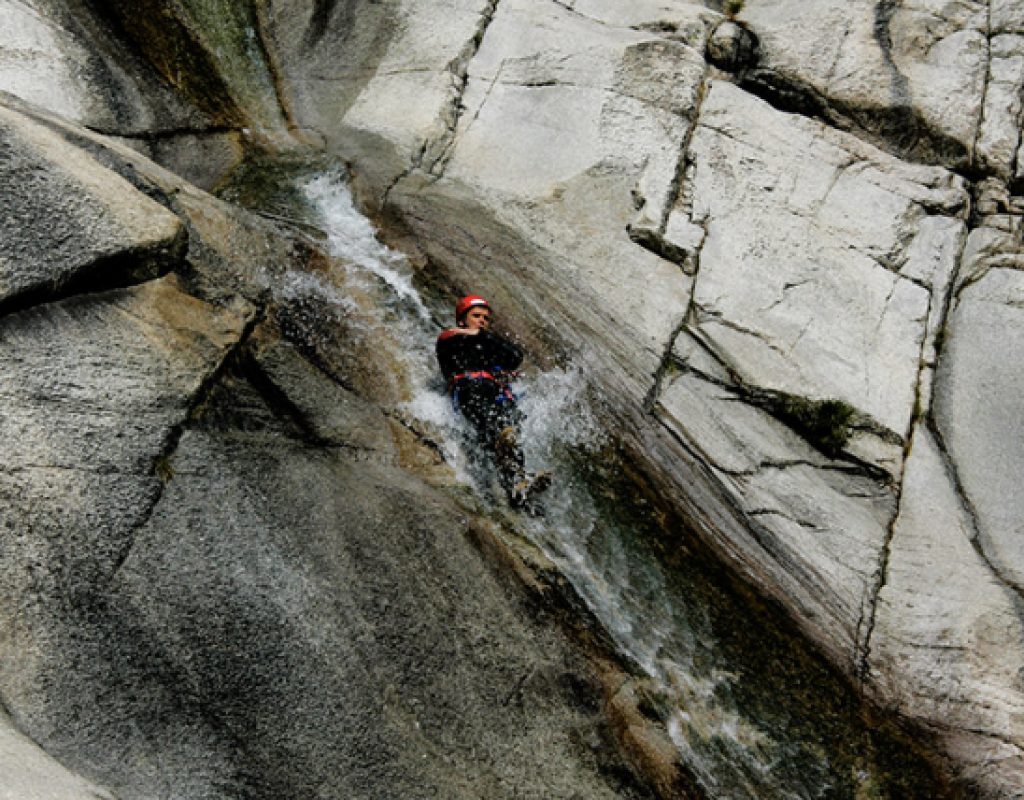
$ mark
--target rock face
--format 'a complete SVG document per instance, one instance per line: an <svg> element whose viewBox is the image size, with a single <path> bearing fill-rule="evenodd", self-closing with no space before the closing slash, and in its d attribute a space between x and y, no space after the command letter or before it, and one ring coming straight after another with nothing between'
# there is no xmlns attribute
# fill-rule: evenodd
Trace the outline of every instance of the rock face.
<svg viewBox="0 0 1024 800"><path fill-rule="evenodd" d="M6 189L0 202L8 228L0 246L0 303L24 294L51 290L67 283L113 284L128 277L120 273L142 269L159 270L161 261L166 265L175 258L183 227L179 219L45 126L0 107L0 145L4 157L0 169Z"/></svg>
<svg viewBox="0 0 1024 800"><path fill-rule="evenodd" d="M4 714L0 719L0 760L5 776L4 786L0 790L0 797L4 800L47 800L54 797L67 798L71 800L112 800L110 794L67 770L58 762L17 731Z"/></svg>
<svg viewBox="0 0 1024 800"><path fill-rule="evenodd" d="M390 400L386 382L368 396L333 372L351 364L330 338L315 343L317 366L284 339L276 324L303 325L273 277L319 254L239 210L207 197L129 151L62 124L86 149L71 147L50 126L5 109L11 127L49 145L34 174L106 174L106 193L90 199L89 185L67 191L85 208L134 208L158 234L188 230L188 249L173 266L188 277L141 278L122 288L50 300L43 285L30 303L0 320L1 428L5 441L0 493L5 508L0 605L0 694L15 724L48 753L107 788L91 788L11 730L4 717L0 759L13 767L2 791L62 792L61 796L150 797L172 790L189 798L370 797L650 797L615 754L591 667L556 627L533 621L520 592L510 591L474 542L495 537L494 531L402 465L412 457L436 464L438 456L389 420L379 404ZM106 246L107 228L90 220L75 231L80 242L96 251ZM115 174L135 160L134 180L165 201L174 190L173 214ZM134 216L117 225L127 262L146 260L132 241ZM19 232L26 242L47 241L45 219ZM57 200L49 201L68 225L78 222ZM321 263L323 281L339 280ZM450 470L431 472L450 484Z"/></svg>
<svg viewBox="0 0 1024 800"><path fill-rule="evenodd" d="M51 114L10 101L0 106L0 205L16 225L0 239L5 460L0 491L14 515L7 524L2 645L0 694L17 724L56 756L131 797L188 775L190 796L356 795L368 783L413 798L441 785L456 796L611 796L644 790L613 787L592 755L578 755L571 729L601 730L589 708L572 707L558 676L587 672L562 639L525 619L469 546L453 500L402 469L409 444L374 403L394 404L403 387L369 365L344 314L331 334L296 353L279 339L305 322L269 288L285 261L316 262L309 244L275 235L263 224L63 119L126 137L166 166L211 186L248 143L320 149L349 162L365 204L422 257L422 285L437 292L474 289L490 296L535 353L585 370L605 423L651 483L735 572L780 605L804 634L879 707L896 711L941 755L958 792L1017 797L1024 771L1021 511L1015 483L1024 454L1018 442L1020 309L1024 6L1019 2L747 2L736 21L684 0L529 2L514 0L346 2L0 3L0 88ZM458 694L437 676L481 638L493 642ZM525 757L526 742L544 742L558 768ZM87 280L109 292L69 299ZM114 751L130 754L131 768L112 767ZM495 702L511 680L518 702Z"/></svg>

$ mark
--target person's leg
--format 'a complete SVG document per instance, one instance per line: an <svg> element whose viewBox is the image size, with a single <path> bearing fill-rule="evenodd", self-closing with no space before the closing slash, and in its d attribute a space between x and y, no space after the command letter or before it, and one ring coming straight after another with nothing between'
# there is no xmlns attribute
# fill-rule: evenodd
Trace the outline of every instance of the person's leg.
<svg viewBox="0 0 1024 800"><path fill-rule="evenodd" d="M475 381L462 383L458 388L458 401L459 409L477 432L478 439L483 448L493 456L499 480L505 490L510 491L515 484L525 476L523 453L519 444L518 411L512 401L499 402L501 395L499 387L489 382Z"/></svg>
<svg viewBox="0 0 1024 800"><path fill-rule="evenodd" d="M470 423L476 432L478 440L486 450L493 452L497 432L493 420L495 405L496 390L487 383L482 381L464 381L457 387L457 400L459 409L463 415Z"/></svg>
<svg viewBox="0 0 1024 800"><path fill-rule="evenodd" d="M494 433L494 454L500 480L505 490L510 491L526 477L525 459L520 442L519 413L512 403L507 401L503 404L495 406L489 422Z"/></svg>
<svg viewBox="0 0 1024 800"><path fill-rule="evenodd" d="M525 470L525 459L520 442L520 427L521 413L513 400L502 396L498 387L488 382L468 382L459 387L459 408L476 430L482 447L493 456L498 478L512 506L525 506L535 494L545 490L551 484L551 474L545 471L533 477Z"/></svg>

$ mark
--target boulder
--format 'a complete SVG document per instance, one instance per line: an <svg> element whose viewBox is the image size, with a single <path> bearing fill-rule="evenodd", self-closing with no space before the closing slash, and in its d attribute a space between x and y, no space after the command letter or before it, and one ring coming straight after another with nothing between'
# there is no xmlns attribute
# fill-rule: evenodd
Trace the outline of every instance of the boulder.
<svg viewBox="0 0 1024 800"><path fill-rule="evenodd" d="M51 293L65 284L113 285L165 270L179 254L184 243L183 227L178 217L44 125L4 106L0 106L0 175L5 186L0 201L6 231L0 241L0 303L22 295Z"/></svg>

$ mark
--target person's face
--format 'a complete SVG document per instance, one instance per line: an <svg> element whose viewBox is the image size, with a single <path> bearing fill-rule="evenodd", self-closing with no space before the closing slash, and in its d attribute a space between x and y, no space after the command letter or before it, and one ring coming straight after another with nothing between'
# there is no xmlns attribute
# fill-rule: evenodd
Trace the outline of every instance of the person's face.
<svg viewBox="0 0 1024 800"><path fill-rule="evenodd" d="M491 314L490 310L484 307L474 307L469 310L464 318L464 327L471 329L489 329L491 322Z"/></svg>

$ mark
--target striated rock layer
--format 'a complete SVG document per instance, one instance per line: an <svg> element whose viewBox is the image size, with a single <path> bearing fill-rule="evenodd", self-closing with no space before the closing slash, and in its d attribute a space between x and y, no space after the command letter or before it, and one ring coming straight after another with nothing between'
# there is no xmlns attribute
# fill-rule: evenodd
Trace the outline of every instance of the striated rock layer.
<svg viewBox="0 0 1024 800"><path fill-rule="evenodd" d="M0 2L0 89L58 116L119 137L171 169L210 187L236 162L243 142L321 148L350 162L362 199L403 243L421 251L423 286L488 294L534 351L585 370L601 415L652 483L742 579L779 604L808 638L873 701L923 731L963 791L1014 798L1024 781L1021 597L1024 566L1015 480L1024 455L1017 433L1020 282L1024 4L1018 1L901 3L748 1L736 22L684 0L391 0L384 2L143 3L137 25L128 2ZM57 755L96 752L60 737L64 722L102 697L101 665L111 659L160 664L197 708L216 704L201 677L252 661L257 686L226 687L301 708L292 731L276 731L272 716L226 706L206 728L161 716L177 748L159 755L182 771L198 748L220 754L189 796L212 796L213 771L230 772L242 792L279 770L287 785L321 786L325 764L365 744L366 769L397 770L381 782L397 786L448 785L454 769L417 737L448 724L419 718L414 698L435 688L417 667L382 676L374 686L410 680L380 700L386 722L364 735L345 727L344 702L368 702L366 693L344 689L372 663L401 663L402 641L386 653L339 652L384 605L407 617L414 603L395 587L360 587L358 564L382 558L383 574L432 544L416 536L378 550L373 529L433 530L453 507L393 467L401 449L372 408L353 413L357 430L294 398L318 396L318 379L290 353L261 343L259 279L285 246L151 165L137 173L127 146L99 145L82 128L58 137L12 98L0 113L5 212L60 220L26 237L13 225L0 244L4 329L7 465L1 491L16 514L3 591L13 614L0 641L32 658L4 664L2 695L14 718ZM458 796L496 796L509 781L526 781L535 796L565 796L560 781L578 781L586 797L613 792L593 761L574 759L568 730L578 719L551 679L537 687L536 706L555 709L540 737L573 766L568 773L537 772L519 757L514 730L546 719L509 709L490 732L464 732L501 765ZM467 637L498 636L502 655L467 692L431 707L454 720L487 710L488 670L530 669L531 639L550 635L508 618L508 599L429 615L417 646L446 646L445 613L464 613ZM336 672L331 735L281 766L277 746L325 723L273 675L300 643ZM413 584L441 607L462 571L491 581L457 533ZM152 732L122 730L116 743L138 761L138 781L158 780ZM167 706L159 676L127 671L136 717ZM314 512L295 518L251 487L289 482ZM193 621L231 603L243 626L202 631ZM174 564L204 587L197 606L175 594ZM259 559L295 551L294 573L267 577ZM315 472L348 489L347 522L335 495L300 477ZM356 552L324 556L322 531L335 525ZM110 293L83 301L62 298L90 274ZM133 651L126 643L167 640L196 657ZM347 372L342 383L364 395L400 390ZM211 491L222 516L200 524L196 498ZM88 664L66 663L63 637L80 637ZM161 276L180 255L188 234L185 281ZM114 369L130 392L115 399L100 376ZM329 348L313 361L346 366L360 359ZM43 367L59 355L68 360L58 383ZM256 658L242 645L269 628ZM238 755L240 730L255 731L244 758ZM309 450L310 438L337 446L326 455ZM274 405L285 375L288 413ZM82 705L56 708L52 697L68 695ZM42 297L58 301L44 315L33 304ZM93 735L123 716L114 707ZM256 424L239 424L239 402ZM87 616L68 623L68 604ZM315 637L298 629L321 619Z"/></svg>

